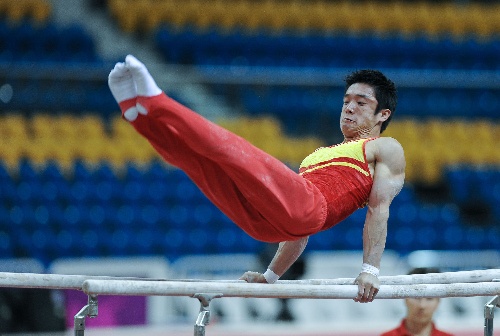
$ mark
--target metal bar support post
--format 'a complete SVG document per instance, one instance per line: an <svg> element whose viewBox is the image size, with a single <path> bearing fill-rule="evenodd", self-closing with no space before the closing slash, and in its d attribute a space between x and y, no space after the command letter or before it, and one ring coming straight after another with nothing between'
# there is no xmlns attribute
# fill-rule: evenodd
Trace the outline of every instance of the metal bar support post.
<svg viewBox="0 0 500 336"><path fill-rule="evenodd" d="M484 310L484 316L485 320L484 325L484 336L493 336L493 325L494 311L495 307L500 307L500 296L496 296L487 303L486 304Z"/></svg>
<svg viewBox="0 0 500 336"><path fill-rule="evenodd" d="M203 294L195 294L191 297L199 299L200 305L200 310L194 326L194 336L205 336L205 327L209 324L210 320L210 307L209 307L211 300L215 298L219 298L223 296L222 294Z"/></svg>
<svg viewBox="0 0 500 336"><path fill-rule="evenodd" d="M74 336L84 336L85 328L85 319L87 316L92 318L98 316L98 304L97 295L88 295L88 304L83 307L74 317Z"/></svg>

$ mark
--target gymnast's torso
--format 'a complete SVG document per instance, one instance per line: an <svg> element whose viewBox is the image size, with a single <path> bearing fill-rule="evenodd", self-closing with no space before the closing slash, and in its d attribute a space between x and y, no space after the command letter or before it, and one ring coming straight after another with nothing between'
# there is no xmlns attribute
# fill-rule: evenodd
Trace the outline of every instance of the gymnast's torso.
<svg viewBox="0 0 500 336"><path fill-rule="evenodd" d="M328 210L326 220L322 230L325 230L337 224L358 209L364 207L367 203L373 183L372 173L374 165L367 160L366 145L368 142L378 138L369 138L351 141L328 147L323 147L319 148L303 160L300 166L299 173L318 188L324 196L327 203Z"/></svg>

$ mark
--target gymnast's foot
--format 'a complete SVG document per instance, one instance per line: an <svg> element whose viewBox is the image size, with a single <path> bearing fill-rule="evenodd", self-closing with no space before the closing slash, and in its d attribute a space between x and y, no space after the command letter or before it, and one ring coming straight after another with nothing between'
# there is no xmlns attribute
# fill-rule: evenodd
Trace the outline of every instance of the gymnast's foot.
<svg viewBox="0 0 500 336"><path fill-rule="evenodd" d="M135 85L132 75L130 71L123 62L118 62L115 66L111 71L108 77L108 85L115 100L119 103L123 102L123 101L137 97Z"/></svg>
<svg viewBox="0 0 500 336"><path fill-rule="evenodd" d="M135 83L137 95L139 96L148 97L156 96L162 93L162 90L159 88L151 75L145 65L132 55L127 55L125 61L125 66L130 72L132 76Z"/></svg>
<svg viewBox="0 0 500 336"><path fill-rule="evenodd" d="M120 106L124 118L129 121L134 121L137 117L139 112L136 106L135 98L137 97L135 84L130 70L126 68L125 63L118 62L108 76L108 85L114 98Z"/></svg>

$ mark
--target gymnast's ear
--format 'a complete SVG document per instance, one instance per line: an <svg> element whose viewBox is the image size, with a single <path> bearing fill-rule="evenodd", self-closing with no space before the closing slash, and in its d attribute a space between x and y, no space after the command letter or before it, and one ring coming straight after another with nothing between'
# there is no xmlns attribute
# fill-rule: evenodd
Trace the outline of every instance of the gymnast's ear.
<svg viewBox="0 0 500 336"><path fill-rule="evenodd" d="M390 109L382 109L377 113L379 116L379 120L383 122L387 120L388 120L392 113Z"/></svg>

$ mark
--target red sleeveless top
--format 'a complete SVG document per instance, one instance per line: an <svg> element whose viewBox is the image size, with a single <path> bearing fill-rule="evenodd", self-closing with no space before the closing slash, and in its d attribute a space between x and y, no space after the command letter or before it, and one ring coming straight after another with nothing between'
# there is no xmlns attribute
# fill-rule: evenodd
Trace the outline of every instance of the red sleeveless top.
<svg viewBox="0 0 500 336"><path fill-rule="evenodd" d="M364 207L367 203L373 183L373 179L370 172L366 158L365 149L365 143L375 138L370 138L351 141L337 145L319 148L303 160L300 166L299 173L306 179L315 185L322 193L326 199L328 212L326 220L322 230L325 230L337 224L346 218L358 209Z"/></svg>

